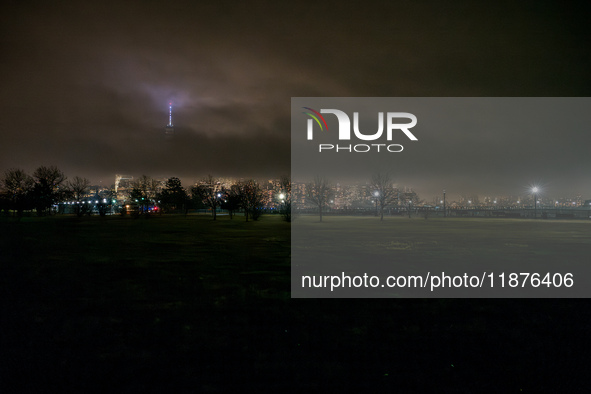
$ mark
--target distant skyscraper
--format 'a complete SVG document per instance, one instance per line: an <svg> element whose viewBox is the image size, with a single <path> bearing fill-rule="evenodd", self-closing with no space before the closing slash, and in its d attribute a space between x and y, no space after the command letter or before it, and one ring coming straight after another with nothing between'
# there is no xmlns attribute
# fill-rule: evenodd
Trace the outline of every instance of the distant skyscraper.
<svg viewBox="0 0 591 394"><path fill-rule="evenodd" d="M172 102L170 102L169 105L169 121L166 127L165 128L165 135L170 136L174 135L174 129L172 121Z"/></svg>

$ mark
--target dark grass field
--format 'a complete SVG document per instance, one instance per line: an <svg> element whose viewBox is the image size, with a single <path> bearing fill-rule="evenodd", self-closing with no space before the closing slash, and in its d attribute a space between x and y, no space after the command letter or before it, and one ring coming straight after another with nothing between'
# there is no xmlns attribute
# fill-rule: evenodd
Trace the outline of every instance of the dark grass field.
<svg viewBox="0 0 591 394"><path fill-rule="evenodd" d="M315 216L302 216L295 221L292 228L292 263L308 275L338 275L342 272L352 275L359 274L380 275L383 279L389 275L426 275L428 271L434 275L445 273L452 276L469 272L480 278L484 272L494 274L496 288L490 288L490 279L483 288L466 290L460 289L451 291L439 288L433 293L428 290L415 290L408 288L375 289L366 293L361 289L354 289L345 294L359 298L364 294L371 296L438 296L442 294L455 297L526 297L590 296L591 281L583 279L590 277L591 235L591 220L553 220L474 218L425 218L389 217L382 221L373 217L351 217L335 216L325 217L321 224ZM509 273L540 273L542 278L546 273L564 275L571 272L576 282L570 289L544 286L521 288L510 288L508 281ZM499 273L506 273L506 288L501 288ZM312 293L316 296L332 295L322 289ZM294 284L296 289L301 286L301 281ZM562 283L559 276L555 283Z"/></svg>
<svg viewBox="0 0 591 394"><path fill-rule="evenodd" d="M316 391L335 392L588 392L589 386L591 312L588 300L388 299L290 299L290 226L276 217L265 216L258 222L244 222L242 218L219 217L215 223L207 216L166 216L136 219L115 217L81 219L68 217L0 219L1 254L0 391L5 392L304 392ZM559 227L547 227L569 239L583 222L554 223ZM457 227L468 226L467 237L478 236L478 221L459 220ZM401 238L398 245L403 250L409 242ZM516 245L530 245L517 239Z"/></svg>

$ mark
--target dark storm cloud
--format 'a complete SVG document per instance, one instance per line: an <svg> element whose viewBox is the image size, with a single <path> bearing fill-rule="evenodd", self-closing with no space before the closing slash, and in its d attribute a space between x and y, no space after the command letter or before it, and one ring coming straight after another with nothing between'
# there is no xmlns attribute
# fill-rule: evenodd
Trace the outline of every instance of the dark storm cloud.
<svg viewBox="0 0 591 394"><path fill-rule="evenodd" d="M70 176L81 175L110 184L115 173L179 176L190 180L208 173L231 176L276 176L289 171L289 136L290 96L587 96L590 90L588 41L589 32L584 9L568 8L545 2L496 3L492 6L474 6L471 1L444 5L437 2L331 2L278 5L272 2L250 2L242 6L231 2L186 2L119 2L95 4L14 2L2 14L0 77L2 92L0 111L0 169L19 166L30 171L40 164L56 164ZM174 102L174 123L178 134L172 142L162 140L169 100ZM430 183L427 175L416 172L414 185ZM464 179L476 178L483 168L477 168L458 177ZM564 152L552 159L558 162L571 160L572 153ZM508 148L504 166L520 157ZM476 136L458 135L458 141L468 141ZM573 172L573 182L581 179Z"/></svg>

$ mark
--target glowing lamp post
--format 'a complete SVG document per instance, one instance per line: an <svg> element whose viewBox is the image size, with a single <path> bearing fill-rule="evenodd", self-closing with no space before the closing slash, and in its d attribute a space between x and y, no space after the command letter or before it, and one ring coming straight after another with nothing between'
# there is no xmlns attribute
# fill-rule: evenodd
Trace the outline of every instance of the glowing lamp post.
<svg viewBox="0 0 591 394"><path fill-rule="evenodd" d="M283 211L285 207L285 199L286 195L284 193L280 193L278 196L279 199L281 204L280 205L279 207L281 211Z"/></svg>
<svg viewBox="0 0 591 394"><path fill-rule="evenodd" d="M443 193L443 205L444 217L446 217L446 191L444 188Z"/></svg>
<svg viewBox="0 0 591 394"><path fill-rule="evenodd" d="M380 192L376 191L374 193L376 209L375 210L375 215L377 218L378 214L378 201L379 193Z"/></svg>
<svg viewBox="0 0 591 394"><path fill-rule="evenodd" d="M537 218L537 194L539 190L538 187L533 187L532 190L534 197L534 219Z"/></svg>

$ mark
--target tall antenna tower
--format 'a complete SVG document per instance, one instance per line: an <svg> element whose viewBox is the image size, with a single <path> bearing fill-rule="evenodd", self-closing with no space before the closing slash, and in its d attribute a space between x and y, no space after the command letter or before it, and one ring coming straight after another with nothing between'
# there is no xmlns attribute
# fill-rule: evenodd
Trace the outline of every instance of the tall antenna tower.
<svg viewBox="0 0 591 394"><path fill-rule="evenodd" d="M172 121L172 102L170 102L169 105L169 120L168 124L165 128L165 135L169 135L170 136L174 135L174 129Z"/></svg>

